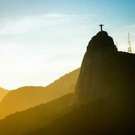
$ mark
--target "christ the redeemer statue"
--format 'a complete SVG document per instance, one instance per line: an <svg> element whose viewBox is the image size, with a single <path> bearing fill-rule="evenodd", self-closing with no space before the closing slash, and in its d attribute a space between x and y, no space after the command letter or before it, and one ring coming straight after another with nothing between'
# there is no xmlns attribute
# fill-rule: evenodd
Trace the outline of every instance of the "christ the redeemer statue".
<svg viewBox="0 0 135 135"><path fill-rule="evenodd" d="M101 24L99 25L101 29L101 33L103 30L103 26L105 25Z"/></svg>

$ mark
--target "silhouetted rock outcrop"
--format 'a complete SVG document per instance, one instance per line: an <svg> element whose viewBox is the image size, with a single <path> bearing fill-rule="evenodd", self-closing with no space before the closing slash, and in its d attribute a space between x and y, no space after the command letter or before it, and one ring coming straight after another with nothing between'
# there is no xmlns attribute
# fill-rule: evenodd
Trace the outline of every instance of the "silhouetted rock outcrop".
<svg viewBox="0 0 135 135"><path fill-rule="evenodd" d="M111 98L113 99L120 98L127 98L127 97L131 99L132 96L134 96L135 84L134 86L135 78L135 55L123 52L118 52L113 40L110 36L108 36L107 32L103 31L102 31L92 38L88 45L86 54L85 55L82 64L80 74L77 85L76 90L76 92L79 98L85 101L88 100L95 100L100 99L107 100Z"/></svg>
<svg viewBox="0 0 135 135"><path fill-rule="evenodd" d="M119 52L116 47L113 41L113 40L106 32L102 31L92 38L92 39L89 43L86 54L85 55L83 60L79 77L76 88L76 92L79 102L85 104L83 103L91 104L97 108L99 108L100 113L102 114L95 116L100 119L103 118L108 117L104 122L111 126L107 129L111 133L112 124L113 125L115 126L121 131L131 131L131 129L134 129L134 125L135 115L134 116L135 111L134 107L135 103L135 84L134 86L135 78L135 55L124 52ZM119 126L117 125L118 121L120 121ZM120 126L123 129L125 130L120 130Z"/></svg>

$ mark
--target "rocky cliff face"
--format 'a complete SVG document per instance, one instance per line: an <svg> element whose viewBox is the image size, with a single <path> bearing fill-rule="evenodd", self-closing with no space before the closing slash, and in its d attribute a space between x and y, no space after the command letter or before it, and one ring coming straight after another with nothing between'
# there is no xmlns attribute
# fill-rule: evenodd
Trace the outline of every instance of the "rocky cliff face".
<svg viewBox="0 0 135 135"><path fill-rule="evenodd" d="M135 81L135 56L134 54L130 54L123 52L118 52L113 40L108 34L107 32L104 31L97 33L97 35L93 37L89 43L83 60L79 77L78 82L76 88L76 93L80 101L94 101L101 100L115 105L120 103L121 102L125 104L125 103L129 102L133 103L134 102L135 92L134 93L135 87L134 83Z"/></svg>
<svg viewBox="0 0 135 135"><path fill-rule="evenodd" d="M112 61L113 61L115 53L116 55L117 50L116 46L115 46L112 38L108 36L108 34L107 33L103 31L104 32L100 32L95 36L93 37L89 43L82 63L81 70L78 82L76 91L79 98L86 100L92 100L101 97L106 96L108 92L107 93L109 82L110 70L114 66Z"/></svg>

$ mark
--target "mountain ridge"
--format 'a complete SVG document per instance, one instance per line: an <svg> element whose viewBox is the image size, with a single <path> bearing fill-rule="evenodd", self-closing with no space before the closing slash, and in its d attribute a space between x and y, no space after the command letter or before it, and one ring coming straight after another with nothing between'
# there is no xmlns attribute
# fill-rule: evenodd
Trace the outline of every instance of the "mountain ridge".
<svg viewBox="0 0 135 135"><path fill-rule="evenodd" d="M67 74L55 81L49 85L45 87L40 86L40 87L31 86L27 86L19 88L15 90L11 91L8 92L0 103L0 118L2 119L9 115L19 111L22 111L27 109L38 105L41 104L49 102L52 100L56 99L69 93L73 93L77 78L79 73L79 69L77 69ZM68 84L64 82L69 82Z"/></svg>
<svg viewBox="0 0 135 135"><path fill-rule="evenodd" d="M8 92L9 91L5 89L0 87L0 102L1 102Z"/></svg>
<svg viewBox="0 0 135 135"><path fill-rule="evenodd" d="M28 131L32 131L35 129L44 126L42 125L47 125L51 122L60 117L64 115L70 111L70 107L67 111L68 106L70 106L70 103L73 97L73 94L70 94L63 96L58 99L56 99L48 103L39 105L37 106L21 112L16 112L16 113L6 117L5 119L1 120L0 121L0 134L3 135L10 135L11 133L15 135L20 135L30 132Z"/></svg>

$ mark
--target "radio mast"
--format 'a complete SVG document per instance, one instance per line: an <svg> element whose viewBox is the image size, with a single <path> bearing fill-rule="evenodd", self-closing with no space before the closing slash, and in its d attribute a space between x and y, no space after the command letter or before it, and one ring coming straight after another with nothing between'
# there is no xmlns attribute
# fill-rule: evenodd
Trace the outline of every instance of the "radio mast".
<svg viewBox="0 0 135 135"><path fill-rule="evenodd" d="M128 53L132 53L132 50L130 37L130 33L128 33Z"/></svg>

